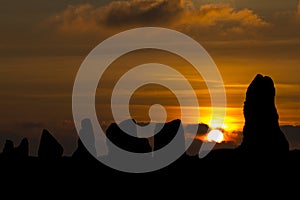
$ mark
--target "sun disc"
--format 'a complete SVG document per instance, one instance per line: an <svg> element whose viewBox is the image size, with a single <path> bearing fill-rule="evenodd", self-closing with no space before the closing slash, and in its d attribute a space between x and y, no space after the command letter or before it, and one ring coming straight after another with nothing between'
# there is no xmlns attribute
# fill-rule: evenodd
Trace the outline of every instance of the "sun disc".
<svg viewBox="0 0 300 200"><path fill-rule="evenodd" d="M219 130L215 129L216 130L212 130L208 133L207 138L208 141L213 142L221 143L224 139L224 137L223 133Z"/></svg>

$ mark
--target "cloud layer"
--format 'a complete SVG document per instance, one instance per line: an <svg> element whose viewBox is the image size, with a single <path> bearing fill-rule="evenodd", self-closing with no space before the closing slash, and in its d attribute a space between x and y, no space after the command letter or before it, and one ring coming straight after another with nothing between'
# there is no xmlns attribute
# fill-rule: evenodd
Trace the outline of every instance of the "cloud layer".
<svg viewBox="0 0 300 200"><path fill-rule="evenodd" d="M127 0L125 1L114 1L102 6L96 6L91 4L87 4L68 6L64 11L53 16L50 20L61 32L74 33L106 31L109 29L117 29L142 26L162 26L176 29L182 31L205 33L209 31L214 34L226 36L230 34L247 34L252 33L256 30L267 26L269 24L251 10L247 9L237 10L229 5L219 4L212 4L202 5L198 8L189 0L175 0L171 1L163 0Z"/></svg>
<svg viewBox="0 0 300 200"><path fill-rule="evenodd" d="M97 6L90 4L74 5L70 5L62 12L54 16L51 21L56 23L62 31L89 31L105 27L118 28L131 25L144 25L142 26L157 24L162 24L161 25L169 23L179 17L183 10L183 8L180 0L169 1L163 0L130 0L128 1L112 1L111 3L101 6Z"/></svg>
<svg viewBox="0 0 300 200"><path fill-rule="evenodd" d="M265 28L269 27L269 23L265 21L256 14L251 10L247 9L237 10L229 5L217 4L208 4L200 6L198 10L190 11L186 10L184 15L181 19L176 25L186 32L194 34L199 34L203 36L211 35L214 36L223 36L229 39L238 35L244 35L255 34L259 31Z"/></svg>

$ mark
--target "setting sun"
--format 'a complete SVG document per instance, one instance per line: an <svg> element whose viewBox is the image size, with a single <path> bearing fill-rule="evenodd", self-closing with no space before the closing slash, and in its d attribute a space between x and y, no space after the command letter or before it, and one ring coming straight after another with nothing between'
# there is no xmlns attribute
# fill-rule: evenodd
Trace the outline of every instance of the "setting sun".
<svg viewBox="0 0 300 200"><path fill-rule="evenodd" d="M216 130L211 130L207 135L207 140L211 142L215 142L220 143L224 140L224 136L222 132L219 130L218 130L214 129Z"/></svg>
<svg viewBox="0 0 300 200"><path fill-rule="evenodd" d="M220 110L225 108L214 108L207 106L209 107L200 107L200 113L201 115L197 122L207 124L213 129L223 129L230 132L235 131L241 131L244 123L243 113L241 109L229 107L226 107L226 115L224 119L220 117L217 116L213 121L212 118L212 109L216 109L218 113L219 111Z"/></svg>

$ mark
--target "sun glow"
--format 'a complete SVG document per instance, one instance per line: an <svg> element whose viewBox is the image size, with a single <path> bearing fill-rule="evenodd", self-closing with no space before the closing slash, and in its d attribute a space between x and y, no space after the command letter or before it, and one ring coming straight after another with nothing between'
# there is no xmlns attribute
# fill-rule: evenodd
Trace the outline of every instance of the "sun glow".
<svg viewBox="0 0 300 200"><path fill-rule="evenodd" d="M215 130L211 130L207 135L207 140L210 142L215 142L220 143L224 140L224 136L222 132L220 130L214 129Z"/></svg>
<svg viewBox="0 0 300 200"><path fill-rule="evenodd" d="M216 117L218 118L212 119L211 113L212 115L212 108L210 107L200 107L200 109L201 117L197 120L201 123L204 123L209 125L211 129L223 129L227 131L237 131L241 130L242 126L243 126L244 122L241 109L239 108L226 108L226 115L224 119L220 117L221 118Z"/></svg>

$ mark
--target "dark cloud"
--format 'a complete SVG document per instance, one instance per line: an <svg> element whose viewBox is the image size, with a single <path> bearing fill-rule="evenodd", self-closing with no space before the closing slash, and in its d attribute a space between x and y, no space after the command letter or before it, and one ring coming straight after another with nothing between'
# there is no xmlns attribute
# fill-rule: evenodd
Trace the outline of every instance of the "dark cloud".
<svg viewBox="0 0 300 200"><path fill-rule="evenodd" d="M225 141L221 143L223 145L218 145L222 147L220 148L231 147L235 147L239 145L241 143L242 139L243 136L241 131L227 131L223 129L218 129L223 133L224 139ZM206 136L208 132L209 130L210 132L209 126L205 124L201 124L197 125L195 124L191 124L185 126L184 130L187 135L187 139L189 139L194 136L189 134L197 128L196 126L198 126L197 133L196 138L200 140L205 141L207 140Z"/></svg>
<svg viewBox="0 0 300 200"><path fill-rule="evenodd" d="M28 130L29 128L29 130L32 129L40 129L44 127L44 124L40 122L31 122L27 121L29 122L19 122L18 125L20 128Z"/></svg>
<svg viewBox="0 0 300 200"><path fill-rule="evenodd" d="M275 13L279 12L292 11L296 11L297 5L297 0L288 0L284 1L280 0L263 0L265 1L257 0L242 0L244 1L238 0L236 0L234 1L237 8L241 8L246 7L250 9L252 9L256 12L265 17L271 16Z"/></svg>
<svg viewBox="0 0 300 200"><path fill-rule="evenodd" d="M51 18L51 22L57 23L61 31L78 31L80 32L97 30L101 27L105 27L118 28L133 25L165 25L178 18L183 11L181 0L175 0L171 1L163 0L128 0L126 1L113 1L105 5L97 6L88 3L79 5L69 5L63 12L58 14Z"/></svg>
<svg viewBox="0 0 300 200"><path fill-rule="evenodd" d="M216 143L216 146L215 144L214 149L233 149L238 147L238 144L234 143L236 142L230 141L225 141L221 143Z"/></svg>
<svg viewBox="0 0 300 200"><path fill-rule="evenodd" d="M241 141L242 143L243 133L240 131L226 131L224 130L222 131L223 133L226 145L228 146L228 144L236 146L240 145Z"/></svg>
<svg viewBox="0 0 300 200"><path fill-rule="evenodd" d="M197 128L197 135L203 135L207 134L207 132L209 128L209 126L205 124L201 124L197 125L196 124L192 125L187 125L184 130L185 130L186 133L193 133L191 132Z"/></svg>
<svg viewBox="0 0 300 200"><path fill-rule="evenodd" d="M99 33L100 29L103 33L104 27L106 32L113 28L120 29L126 27L126 28L138 26L163 26L176 29L180 31L198 33L203 34L224 36L229 37L230 34L236 35L245 34L252 34L258 29L268 26L268 23L261 18L251 10L247 9L237 10L229 5L217 4L207 4L196 7L192 1L188 0L175 0L171 1L163 0L128 0L124 1L113 1L103 6L97 6L90 4L75 5L69 6L62 12L49 19L51 23L56 25L58 29L63 32L73 32L73 34L87 32L95 32Z"/></svg>
<svg viewBox="0 0 300 200"><path fill-rule="evenodd" d="M36 0L29 0L25 2L15 2L18 0L6 1L1 6L0 11L0 24L3 28L2 35L6 37L1 37L4 43L18 40L23 41L27 40L31 43L36 40L41 40L47 38L47 41L52 40L59 40L57 35L53 34L53 29L70 35L67 36L80 35L87 41L87 37L82 36L82 33L89 34L89 40L96 35L102 38L110 35L116 32L109 29L116 29L119 31L125 28L141 26L162 26L176 29L197 37L205 38L210 37L223 37L226 39L236 39L237 36L256 36L265 34L269 35L288 35L294 32L293 36L299 34L299 30L294 22L300 23L299 10L297 16L297 1L284 1L278 0L274 1L268 0L263 2L256 0L188 0L122 0L117 1L107 0L100 1L94 0L87 0L63 1L54 3L47 0L40 1ZM272 31L268 28L270 25L274 25ZM43 41L36 41L40 44ZM283 22L287 26L282 26Z"/></svg>
<svg viewBox="0 0 300 200"><path fill-rule="evenodd" d="M101 8L97 11L102 13L98 20L108 26L122 26L129 23L136 24L147 25L165 23L172 21L177 17L183 12L183 8L180 0L174 0L170 1L166 0L132 0L128 1L115 1Z"/></svg>

